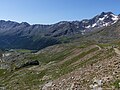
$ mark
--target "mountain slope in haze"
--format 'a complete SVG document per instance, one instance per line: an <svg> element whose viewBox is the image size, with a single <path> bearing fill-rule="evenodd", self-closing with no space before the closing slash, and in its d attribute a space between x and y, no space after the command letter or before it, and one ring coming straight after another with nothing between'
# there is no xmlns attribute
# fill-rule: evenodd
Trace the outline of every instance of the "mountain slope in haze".
<svg viewBox="0 0 120 90"><path fill-rule="evenodd" d="M86 32L89 32L93 30L94 29L100 28L102 27L109 26L115 23L119 20L119 16L114 14L111 12L104 12L99 15L98 15L91 19L87 19L80 21L70 21L72 22L64 21L55 24L49 25L41 25L39 24L31 25L25 22L19 23L10 21L6 21L2 20L0 22L0 48L16 48L33 49L41 49L48 46L61 43L65 38L74 37L77 35L79 36L83 36Z"/></svg>

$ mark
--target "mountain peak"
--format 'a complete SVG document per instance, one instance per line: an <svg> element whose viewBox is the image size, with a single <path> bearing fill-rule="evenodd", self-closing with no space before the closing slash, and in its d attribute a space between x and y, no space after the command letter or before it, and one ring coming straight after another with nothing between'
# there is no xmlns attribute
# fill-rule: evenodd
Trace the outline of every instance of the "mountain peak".
<svg viewBox="0 0 120 90"><path fill-rule="evenodd" d="M91 22L92 26L91 24L92 28L96 27L99 28L99 27L108 26L113 24L117 22L119 19L118 15L116 15L111 12L102 12L101 14L96 16L92 19L91 20L92 24Z"/></svg>
<svg viewBox="0 0 120 90"><path fill-rule="evenodd" d="M107 15L114 14L112 12L102 12L101 15Z"/></svg>
<svg viewBox="0 0 120 90"><path fill-rule="evenodd" d="M30 24L26 22L22 22L21 24L23 25L30 26Z"/></svg>

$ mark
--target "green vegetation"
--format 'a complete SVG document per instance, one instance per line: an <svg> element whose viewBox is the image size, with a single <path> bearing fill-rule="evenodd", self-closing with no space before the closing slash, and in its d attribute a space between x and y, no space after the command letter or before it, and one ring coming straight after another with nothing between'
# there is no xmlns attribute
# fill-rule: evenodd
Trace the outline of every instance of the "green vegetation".
<svg viewBox="0 0 120 90"><path fill-rule="evenodd" d="M54 53L42 53L38 55L32 55L27 57L26 59L29 60L38 60L43 63L46 64L53 61L57 62L62 60L66 57L70 55L72 51L67 49L68 50L64 50L64 51L53 54Z"/></svg>
<svg viewBox="0 0 120 90"><path fill-rule="evenodd" d="M6 71L5 69L0 69L0 77L5 75Z"/></svg>
<svg viewBox="0 0 120 90"><path fill-rule="evenodd" d="M72 63L74 63L82 58L88 54L93 52L99 49L99 48L96 47L96 48L91 49L85 52L83 52L77 56L72 58L73 59L68 60L62 64L58 66L56 66L55 72L53 68L52 69L52 73L51 71L53 78L57 78L61 76L62 75L66 74L78 68L73 67L75 66L69 67ZM54 68L55 68L55 67L54 66Z"/></svg>
<svg viewBox="0 0 120 90"><path fill-rule="evenodd" d="M33 50L21 49L20 49L15 50L19 53L31 53L32 51Z"/></svg>
<svg viewBox="0 0 120 90"><path fill-rule="evenodd" d="M107 48L113 45L111 44L105 43L103 44L97 44L102 48Z"/></svg>
<svg viewBox="0 0 120 90"><path fill-rule="evenodd" d="M88 54L93 52L99 49L100 48L95 47L97 48L94 48L86 52L83 52L77 56L68 61L64 62L64 64L60 67L65 67L71 64L72 63L73 63L82 58Z"/></svg>
<svg viewBox="0 0 120 90"><path fill-rule="evenodd" d="M120 80L116 80L113 84L114 85L116 89L120 89Z"/></svg>

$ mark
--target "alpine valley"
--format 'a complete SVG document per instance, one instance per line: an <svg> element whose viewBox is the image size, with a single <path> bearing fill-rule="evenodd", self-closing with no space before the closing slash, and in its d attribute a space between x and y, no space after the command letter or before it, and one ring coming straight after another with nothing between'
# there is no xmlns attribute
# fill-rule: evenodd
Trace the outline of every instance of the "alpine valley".
<svg viewBox="0 0 120 90"><path fill-rule="evenodd" d="M101 14L97 15L91 19L85 19L81 21L62 21L54 24L48 25L37 24L31 25L26 22L19 23L11 21L7 21L1 20L0 23L0 49L1 47L0 56L0 90L120 90L120 15L116 15L111 12L102 12Z"/></svg>

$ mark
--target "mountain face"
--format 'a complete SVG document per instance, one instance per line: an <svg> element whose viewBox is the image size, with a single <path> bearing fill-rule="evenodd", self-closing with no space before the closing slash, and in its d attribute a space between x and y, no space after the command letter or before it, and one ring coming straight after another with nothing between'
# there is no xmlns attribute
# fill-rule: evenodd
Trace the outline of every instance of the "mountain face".
<svg viewBox="0 0 120 90"><path fill-rule="evenodd" d="M85 38L88 40L89 38L89 40L93 40L102 43L100 42L105 43L116 41L119 41L120 39L120 20L119 20L114 24L112 25L107 27L101 28L98 29L93 32L87 34Z"/></svg>
<svg viewBox="0 0 120 90"><path fill-rule="evenodd" d="M99 15L98 15L91 19L85 19L81 21L72 21L70 22L66 21L62 21L58 23L50 25L43 25L39 24L31 25L26 22L19 23L11 21L7 21L1 20L0 23L0 48L17 48L34 49L39 49L52 45L57 44L62 42L59 39L59 38L64 37L70 37L75 35L79 35L81 36L85 34L85 32L88 32L94 30L94 29L104 27L109 26L117 22L118 21L120 16L118 15L116 15L111 12L103 12Z"/></svg>

